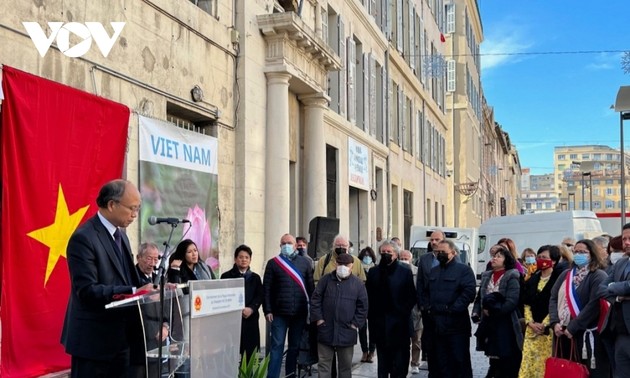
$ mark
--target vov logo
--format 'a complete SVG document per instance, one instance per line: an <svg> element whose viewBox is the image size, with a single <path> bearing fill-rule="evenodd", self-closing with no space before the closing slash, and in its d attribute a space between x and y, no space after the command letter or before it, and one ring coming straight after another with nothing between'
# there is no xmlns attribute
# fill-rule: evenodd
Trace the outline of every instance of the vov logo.
<svg viewBox="0 0 630 378"><path fill-rule="evenodd" d="M105 58L107 57L117 39L120 35L126 23L124 22L109 22L114 31L112 36L110 37L102 24L97 22L85 22L85 24L74 22L65 23L61 22L47 22L51 32L50 36L46 36L45 32L37 22L22 22L24 26L40 55L44 57L55 39L60 50L63 54L69 57L81 57L90 50L93 39ZM70 46L71 33L82 40L73 46Z"/></svg>

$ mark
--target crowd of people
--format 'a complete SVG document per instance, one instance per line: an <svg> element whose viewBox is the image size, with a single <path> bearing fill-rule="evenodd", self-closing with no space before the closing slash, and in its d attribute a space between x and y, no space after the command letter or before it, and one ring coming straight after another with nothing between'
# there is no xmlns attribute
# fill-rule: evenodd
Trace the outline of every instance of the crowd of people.
<svg viewBox="0 0 630 378"><path fill-rule="evenodd" d="M591 240L566 238L558 245L518 246L507 236L490 248L491 260L481 275L479 287L472 268L460 261L457 246L438 229L432 233L425 253L416 262L397 237L381 242L376 251L367 246L354 256L351 242L341 234L334 238L330 252L315 261L309 256L307 238L285 234L280 238L279 254L266 262L263 278L251 270L252 249L242 244L234 251L234 266L220 278L244 278L245 304L242 312L240 354L252 357L260 347L259 312L261 306L270 332L268 378L279 378L287 339L285 377L297 377L298 355L305 333L311 335L311 352L317 356L319 377L351 378L353 347L360 341L363 363L373 363L376 354L378 377L405 377L418 372L423 359L431 377L472 377L470 347L474 329L475 347L489 358L487 377L543 377L547 358L554 356L582 363L593 377L629 377L630 369L630 222L617 237L599 236ZM142 352L131 329L138 326L129 310L107 311L103 307L116 295L155 290L155 266L160 256L156 244L142 243L134 266L129 239L120 230L135 221L142 203L137 188L126 180L115 180L104 185L97 198L98 212L71 236L67 252L72 288L61 341L72 358L71 376L118 377L143 376ZM167 275L170 284L219 278L201 259L194 240L180 241L169 260ZM168 319L154 330L156 343L169 337Z"/></svg>

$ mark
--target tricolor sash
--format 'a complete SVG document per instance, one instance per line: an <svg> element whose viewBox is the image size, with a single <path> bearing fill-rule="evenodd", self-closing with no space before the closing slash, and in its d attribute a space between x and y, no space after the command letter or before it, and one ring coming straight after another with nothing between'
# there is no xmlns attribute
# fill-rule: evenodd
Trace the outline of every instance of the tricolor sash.
<svg viewBox="0 0 630 378"><path fill-rule="evenodd" d="M291 263L289 259L284 256L280 255L275 257L275 261L301 288L303 291L308 304L309 301L309 296L306 289L303 277L297 268Z"/></svg>
<svg viewBox="0 0 630 378"><path fill-rule="evenodd" d="M571 316L571 318L576 318L579 314L582 306L581 305L575 287L573 283L573 278L577 267L569 270L568 274L566 275L565 288L565 294Z"/></svg>

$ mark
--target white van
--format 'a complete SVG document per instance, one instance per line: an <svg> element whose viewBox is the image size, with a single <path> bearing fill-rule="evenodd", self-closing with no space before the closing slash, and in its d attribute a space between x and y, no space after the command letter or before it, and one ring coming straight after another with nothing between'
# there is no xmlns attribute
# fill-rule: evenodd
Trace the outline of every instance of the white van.
<svg viewBox="0 0 630 378"><path fill-rule="evenodd" d="M430 237L433 231L440 230L445 233L445 238L454 242L460 252L459 257L460 261L470 266L476 274L476 265L475 258L478 253L478 233L477 229L471 228L456 228L429 226L411 226L410 231L410 251L412 252L414 260L417 262L419 257L427 253Z"/></svg>
<svg viewBox="0 0 630 378"><path fill-rule="evenodd" d="M509 238L513 240L520 255L524 249L528 247L536 251L540 246L548 244L553 245L559 245L565 237L572 237L576 240L587 239L602 235L603 231L600 222L594 213L590 211L565 211L561 212L540 213L498 217L491 218L482 223L479 229L479 252L476 273L481 274L490 260L489 249L502 238Z"/></svg>

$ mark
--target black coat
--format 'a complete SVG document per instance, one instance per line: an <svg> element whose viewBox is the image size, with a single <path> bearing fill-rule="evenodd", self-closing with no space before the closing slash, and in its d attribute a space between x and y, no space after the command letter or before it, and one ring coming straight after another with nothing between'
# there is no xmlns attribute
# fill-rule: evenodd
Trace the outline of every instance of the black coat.
<svg viewBox="0 0 630 378"><path fill-rule="evenodd" d="M474 301L476 290L476 281L473 270L468 266L453 259L444 266L439 265L431 269L428 285L424 289L421 295L421 303L430 319L430 323L435 327L433 331L437 335L471 334L471 324L468 312L468 306Z"/></svg>
<svg viewBox="0 0 630 378"><path fill-rule="evenodd" d="M168 282L177 283L186 283L192 280L200 280L195 274L192 269L188 267L187 263L183 261L180 266L180 270L169 268L167 272ZM196 264L209 275L210 279L216 279L215 275L211 268L206 264L203 261L199 260Z"/></svg>
<svg viewBox="0 0 630 378"><path fill-rule="evenodd" d="M537 323L541 323L549 313L549 302L551 294L551 290L561 272L559 269L554 269L549 279L542 290L538 292L538 287L541 277L541 271L535 272L523 285L521 296L521 304L530 306L530 309L533 317L533 321Z"/></svg>
<svg viewBox="0 0 630 378"><path fill-rule="evenodd" d="M256 273L249 270L244 274L241 273L235 264L232 269L222 274L220 279L233 278L244 278L245 300L245 307L251 308L254 312L247 318L242 318L241 331L240 354L246 352L248 356L252 356L253 352L256 348L260 349L259 313L259 309L264 299L264 294L262 282L260 276Z"/></svg>
<svg viewBox="0 0 630 378"><path fill-rule="evenodd" d="M377 265L369 270L366 285L369 300L368 323L370 339L379 346L398 346L410 343L410 338L413 332L413 326L411 320L411 311L416 302L416 293L411 270L395 261L389 266Z"/></svg>
<svg viewBox="0 0 630 378"><path fill-rule="evenodd" d="M340 280L337 276L335 271L322 276L313 294L311 304L311 322L316 322L324 319L324 323L318 326L318 341L324 345L344 347L356 345L357 339L357 331L365 324L368 310L368 299L365 285L357 276L351 275L346 279Z"/></svg>
<svg viewBox="0 0 630 378"><path fill-rule="evenodd" d="M267 262L265 269L263 281L264 295L263 310L265 315L270 314L284 316L307 316L308 310L307 302L309 298L305 295L301 286L292 279L276 261L274 257ZM307 293L310 296L314 289L313 276L312 269L309 261L303 257L298 255L291 263L297 268L301 275L305 285Z"/></svg>
<svg viewBox="0 0 630 378"><path fill-rule="evenodd" d="M481 316L481 322L476 333L478 350L484 350L488 356L496 356L500 357L515 356L519 354L523 344L523 335L519 319L518 308L520 293L520 274L515 268L506 271L500 280L497 292L486 293L494 272L488 271L482 274L480 288L473 307L473 313ZM483 314L482 309L489 311L487 316Z"/></svg>

